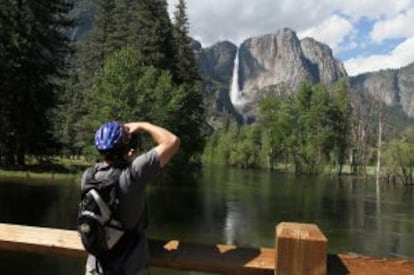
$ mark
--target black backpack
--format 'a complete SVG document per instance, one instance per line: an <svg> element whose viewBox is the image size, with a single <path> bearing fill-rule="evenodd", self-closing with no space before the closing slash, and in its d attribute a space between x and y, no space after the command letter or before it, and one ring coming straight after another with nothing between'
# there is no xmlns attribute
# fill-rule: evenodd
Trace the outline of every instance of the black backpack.
<svg viewBox="0 0 414 275"><path fill-rule="evenodd" d="M126 231L123 229L118 217L119 199L118 201L119 180L122 170L118 168L110 168L112 169L107 178L100 180L95 180L96 168L92 167L87 169L81 195L81 199L77 221L78 231L86 251L95 256L99 263L108 262L114 255L115 251Z"/></svg>

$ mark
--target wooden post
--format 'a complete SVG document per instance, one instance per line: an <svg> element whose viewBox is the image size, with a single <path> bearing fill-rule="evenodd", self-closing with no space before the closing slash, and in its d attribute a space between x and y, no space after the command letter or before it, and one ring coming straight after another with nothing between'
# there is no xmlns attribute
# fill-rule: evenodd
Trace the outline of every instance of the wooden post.
<svg viewBox="0 0 414 275"><path fill-rule="evenodd" d="M327 239L316 225L312 224L293 223L281 222L276 227L276 245L277 251L276 262L277 270L275 270L275 274L280 275L325 275L327 270L327 253L326 249L327 243Z"/></svg>

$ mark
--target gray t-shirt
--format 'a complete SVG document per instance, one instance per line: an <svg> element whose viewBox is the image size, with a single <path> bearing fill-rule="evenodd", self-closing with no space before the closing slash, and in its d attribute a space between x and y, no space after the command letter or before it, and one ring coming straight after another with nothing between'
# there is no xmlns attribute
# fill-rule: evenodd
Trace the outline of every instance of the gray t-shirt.
<svg viewBox="0 0 414 275"><path fill-rule="evenodd" d="M136 229L139 237L135 247L125 253L130 255L120 255L119 260L126 259L124 265L125 275L135 274L147 265L149 257L148 252L148 247L145 230L147 225L147 216L145 189L147 183L160 169L160 159L157 150L153 149L134 159L132 163L122 171L119 179L120 189L119 199L120 217L120 221L127 230L132 229ZM96 179L105 178L107 174L113 169L104 163L97 163L95 167L97 168ZM95 270L96 265L95 256L89 255L87 262L87 271ZM86 173L84 173L81 180L82 188L84 185Z"/></svg>

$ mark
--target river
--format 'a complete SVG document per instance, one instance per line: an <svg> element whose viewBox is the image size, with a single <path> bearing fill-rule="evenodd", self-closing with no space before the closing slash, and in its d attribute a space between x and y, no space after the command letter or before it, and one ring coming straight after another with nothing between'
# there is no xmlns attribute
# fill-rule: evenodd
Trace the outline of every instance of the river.
<svg viewBox="0 0 414 275"><path fill-rule="evenodd" d="M148 197L150 216L149 236L153 238L166 239L176 239L188 242L208 244L220 243L251 247L274 247L275 226L282 221L316 223L328 237L328 253L351 253L382 257L414 258L414 199L413 187L400 185L382 184L378 188L374 181L347 177L340 179L332 176L303 177L260 170L244 170L209 167L204 169L193 184L172 183L167 185L152 184L148 189ZM74 229L79 193L77 177L63 180L0 179L0 222ZM31 274L55 274L66 275L83 274L84 261L51 255L47 256L0 251L0 274L10 275ZM153 268L151 275L173 274L202 274Z"/></svg>

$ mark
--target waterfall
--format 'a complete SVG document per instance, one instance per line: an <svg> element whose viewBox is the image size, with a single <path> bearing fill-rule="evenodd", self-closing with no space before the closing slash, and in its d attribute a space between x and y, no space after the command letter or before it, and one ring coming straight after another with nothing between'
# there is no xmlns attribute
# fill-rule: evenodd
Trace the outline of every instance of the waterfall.
<svg viewBox="0 0 414 275"><path fill-rule="evenodd" d="M232 77L232 81L230 91L230 98L233 105L237 105L238 100L240 96L239 83L238 83L239 63L239 48L237 48L236 55L235 55L233 72Z"/></svg>
<svg viewBox="0 0 414 275"><path fill-rule="evenodd" d="M233 105L237 109L239 109L243 107L248 101L243 95L243 94L239 87L239 48L237 48L236 55L235 55L233 72L232 76L232 80L230 90L230 99Z"/></svg>

